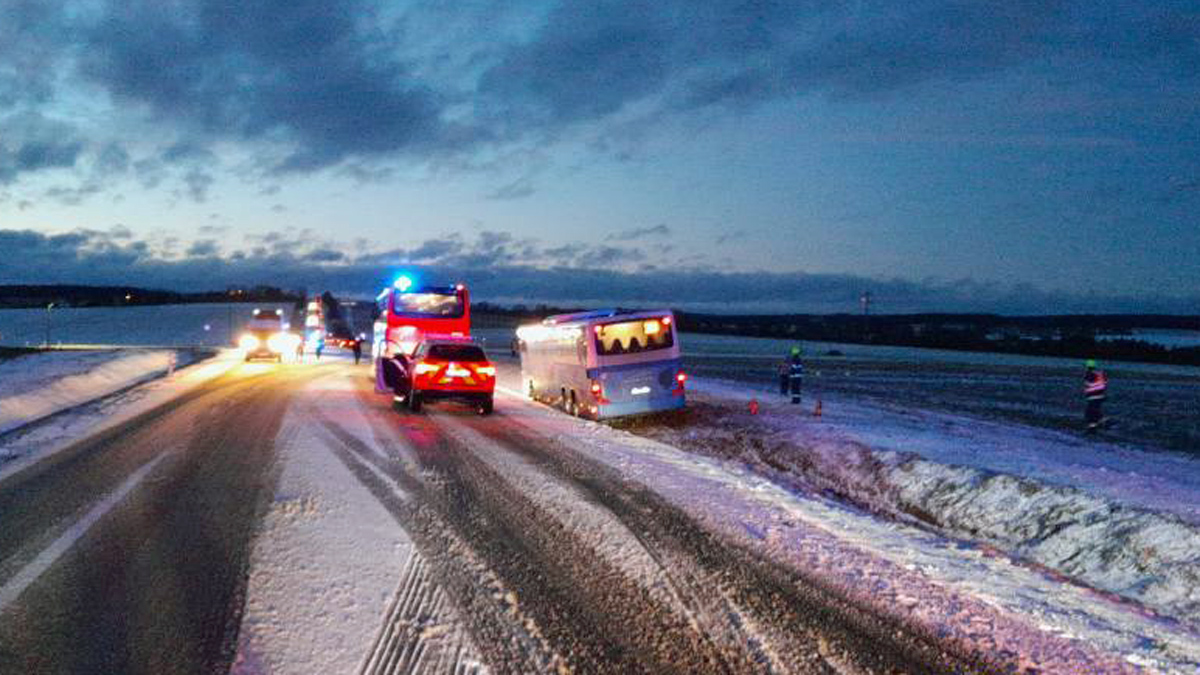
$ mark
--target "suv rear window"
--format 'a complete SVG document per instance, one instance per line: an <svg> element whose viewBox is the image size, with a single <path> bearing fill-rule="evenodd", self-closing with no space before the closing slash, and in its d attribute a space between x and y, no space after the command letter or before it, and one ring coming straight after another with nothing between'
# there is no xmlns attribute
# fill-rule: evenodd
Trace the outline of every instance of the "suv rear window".
<svg viewBox="0 0 1200 675"><path fill-rule="evenodd" d="M468 362L482 362L487 360L485 353L480 347L473 345L436 344L429 347L428 352L429 358L447 361Z"/></svg>

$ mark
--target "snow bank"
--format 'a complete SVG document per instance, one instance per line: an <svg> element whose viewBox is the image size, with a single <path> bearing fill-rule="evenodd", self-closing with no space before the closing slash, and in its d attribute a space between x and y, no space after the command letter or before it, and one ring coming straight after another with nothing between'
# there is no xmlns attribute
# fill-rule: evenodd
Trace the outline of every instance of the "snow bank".
<svg viewBox="0 0 1200 675"><path fill-rule="evenodd" d="M174 359L181 365L194 359L193 353L170 350L53 351L31 354L0 362L0 434L41 418L113 393L165 373Z"/></svg>
<svg viewBox="0 0 1200 675"><path fill-rule="evenodd" d="M893 518L876 518L846 506L844 500L822 498L781 480L770 466L734 452L733 444L706 443L725 431L756 447L743 426L726 424L731 418L713 417L710 403L703 411L708 422L692 423L678 415L662 416L649 431L639 424L641 439L602 424L571 418L551 408L525 402L514 376L497 390L502 394L502 414L612 467L633 484L645 485L732 542L763 554L898 620L920 626L971 651L1001 655L1025 672L1100 674L1105 672L1200 673L1200 634L1176 622L1164 621L1124 601L1016 561L991 547L970 544ZM670 437L669 444L646 436Z"/></svg>
<svg viewBox="0 0 1200 675"><path fill-rule="evenodd" d="M786 404L764 403L760 416L750 416L741 397L731 396L726 385L707 387L699 396L693 391L686 416L642 418L616 425L686 449L746 462L777 481L834 496L876 513L912 523L919 522L949 536L984 543L1043 566L1092 587L1132 599L1160 613L1200 628L1200 526L1172 514L1133 507L1070 485L1059 485L982 468L932 461L912 451L885 450L865 444L834 423L818 422Z"/></svg>

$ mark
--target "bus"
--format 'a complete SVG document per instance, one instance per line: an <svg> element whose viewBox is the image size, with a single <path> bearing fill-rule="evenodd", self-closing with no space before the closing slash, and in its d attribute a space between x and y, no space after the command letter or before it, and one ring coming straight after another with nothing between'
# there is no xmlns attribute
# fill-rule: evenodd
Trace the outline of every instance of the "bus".
<svg viewBox="0 0 1200 675"><path fill-rule="evenodd" d="M376 296L377 317L374 326L372 347L377 393L395 392L406 370L403 364L426 334L435 334L462 337L470 336L470 319L469 292L463 284L448 286L436 286L420 285L407 275L402 275Z"/></svg>
<svg viewBox="0 0 1200 675"><path fill-rule="evenodd" d="M593 311L551 316L539 323L520 326L517 331L517 347L521 363L522 385L529 398L560 407L569 414L597 419L681 408L685 405L685 384L687 377L683 369L673 313L668 310L636 311L606 309Z"/></svg>

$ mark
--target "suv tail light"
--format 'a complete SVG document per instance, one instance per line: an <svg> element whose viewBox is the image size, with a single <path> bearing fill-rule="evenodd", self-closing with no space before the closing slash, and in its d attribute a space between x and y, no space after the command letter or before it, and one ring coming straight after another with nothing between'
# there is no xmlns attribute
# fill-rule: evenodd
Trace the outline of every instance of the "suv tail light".
<svg viewBox="0 0 1200 675"><path fill-rule="evenodd" d="M490 365L483 366L479 366L475 367L475 370L479 375L487 377L494 377L496 370L494 366Z"/></svg>
<svg viewBox="0 0 1200 675"><path fill-rule="evenodd" d="M414 375L419 376L436 372L439 368L438 364L431 363L422 361L422 362L417 363L414 369Z"/></svg>

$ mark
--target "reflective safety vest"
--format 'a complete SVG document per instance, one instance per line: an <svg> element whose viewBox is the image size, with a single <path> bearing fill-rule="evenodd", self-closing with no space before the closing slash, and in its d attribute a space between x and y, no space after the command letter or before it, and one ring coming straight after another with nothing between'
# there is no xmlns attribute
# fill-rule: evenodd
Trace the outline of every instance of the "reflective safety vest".
<svg viewBox="0 0 1200 675"><path fill-rule="evenodd" d="M804 373L804 367L802 362L794 361L788 364L788 374L790 378L802 378Z"/></svg>
<svg viewBox="0 0 1200 675"><path fill-rule="evenodd" d="M1103 399L1106 395L1107 385L1107 378L1103 371L1093 371L1090 380L1085 376L1084 392L1085 398L1089 400Z"/></svg>

